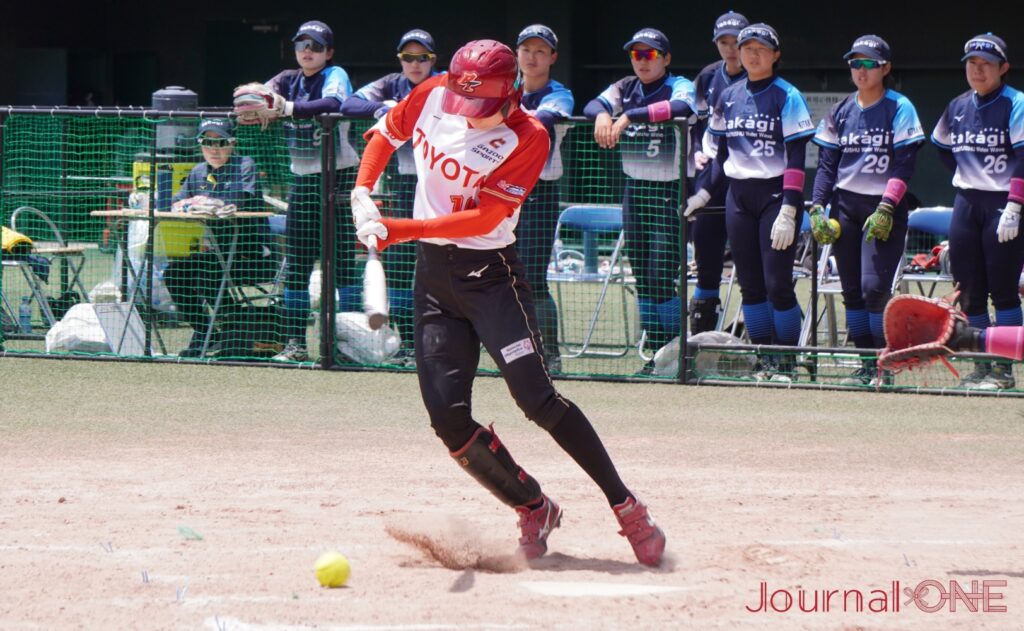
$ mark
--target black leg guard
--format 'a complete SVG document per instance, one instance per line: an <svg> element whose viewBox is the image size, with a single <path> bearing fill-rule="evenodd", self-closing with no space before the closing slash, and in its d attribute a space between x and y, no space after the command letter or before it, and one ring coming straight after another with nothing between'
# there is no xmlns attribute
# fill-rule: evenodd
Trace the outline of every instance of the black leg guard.
<svg viewBox="0 0 1024 631"><path fill-rule="evenodd" d="M721 311L721 302L719 298L696 299L691 299L688 307L689 315L690 334L693 335L708 331L712 331L716 329Z"/></svg>
<svg viewBox="0 0 1024 631"><path fill-rule="evenodd" d="M511 507L526 505L541 499L541 491L539 483L516 464L511 455L493 432L481 427L463 447L451 455L469 474L505 504Z"/></svg>

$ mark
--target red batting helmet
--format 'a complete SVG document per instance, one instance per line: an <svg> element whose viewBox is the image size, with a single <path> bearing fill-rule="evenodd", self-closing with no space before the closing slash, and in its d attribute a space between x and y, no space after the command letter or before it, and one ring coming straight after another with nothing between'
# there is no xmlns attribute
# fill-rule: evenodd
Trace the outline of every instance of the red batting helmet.
<svg viewBox="0 0 1024 631"><path fill-rule="evenodd" d="M509 47L495 40L476 40L468 43L458 50L452 58L449 68L446 90L442 103L443 112L474 118L483 118L493 115L515 95L519 89L518 68L515 55Z"/></svg>

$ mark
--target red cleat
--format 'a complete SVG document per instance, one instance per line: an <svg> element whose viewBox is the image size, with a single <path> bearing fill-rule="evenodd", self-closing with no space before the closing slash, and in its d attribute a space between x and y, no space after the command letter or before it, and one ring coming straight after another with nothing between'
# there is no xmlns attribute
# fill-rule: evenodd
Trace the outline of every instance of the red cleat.
<svg viewBox="0 0 1024 631"><path fill-rule="evenodd" d="M621 504L613 506L613 510L622 529L618 533L628 538L636 557L641 564L649 566L657 566L661 561L666 543L666 538L663 532L654 522L649 513L646 505L631 497Z"/></svg>
<svg viewBox="0 0 1024 631"><path fill-rule="evenodd" d="M525 506L516 506L515 510L519 516L518 525L521 530L522 535L519 540L518 553L527 560L537 559L547 552L547 539L553 529L559 527L562 514L560 507L546 496L542 494L542 503L539 507L532 510Z"/></svg>

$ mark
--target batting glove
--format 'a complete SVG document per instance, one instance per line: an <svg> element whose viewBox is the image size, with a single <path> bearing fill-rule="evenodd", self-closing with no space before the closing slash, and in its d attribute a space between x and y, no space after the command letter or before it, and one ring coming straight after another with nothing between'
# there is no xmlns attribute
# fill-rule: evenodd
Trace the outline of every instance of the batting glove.
<svg viewBox="0 0 1024 631"><path fill-rule="evenodd" d="M814 204L810 210L810 221L812 236L820 245L828 245L833 243L837 240L837 236L834 230L824 212L824 207L820 204Z"/></svg>
<svg viewBox="0 0 1024 631"><path fill-rule="evenodd" d="M702 188L696 193L688 198L686 207L681 215L689 221L693 221L697 218L693 214L699 209L704 207L709 201L712 195Z"/></svg>
<svg viewBox="0 0 1024 631"><path fill-rule="evenodd" d="M359 241L368 248L373 247L379 250L384 250L389 233L388 227L378 220L368 220L357 230L356 234Z"/></svg>
<svg viewBox="0 0 1024 631"><path fill-rule="evenodd" d="M865 241L870 242L876 238L882 241L886 241L889 237L893 224L893 205L883 201L879 203L874 213L868 217L863 226L863 230L865 234Z"/></svg>
<svg viewBox="0 0 1024 631"><path fill-rule="evenodd" d="M1014 202L1008 202L1002 212L997 227L998 242L1003 243L1014 239L1018 236L1021 210L1021 204Z"/></svg>
<svg viewBox="0 0 1024 631"><path fill-rule="evenodd" d="M368 188L364 186L357 186L352 190L350 195L353 223L357 230L370 221L378 221L382 218L377 206L370 196L370 192Z"/></svg>
<svg viewBox="0 0 1024 631"><path fill-rule="evenodd" d="M785 203L781 208L778 216L772 226L770 235L772 248L776 250L785 250L794 242L796 225L795 226L796 207Z"/></svg>

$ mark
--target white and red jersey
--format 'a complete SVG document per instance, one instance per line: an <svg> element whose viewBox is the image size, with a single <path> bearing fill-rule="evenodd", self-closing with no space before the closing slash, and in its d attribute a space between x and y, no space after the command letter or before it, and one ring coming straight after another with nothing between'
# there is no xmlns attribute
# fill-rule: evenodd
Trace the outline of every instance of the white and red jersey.
<svg viewBox="0 0 1024 631"><path fill-rule="evenodd" d="M499 249L514 243L520 207L539 178L549 155L549 136L541 123L516 107L499 126L484 130L472 128L464 116L445 114L441 107L447 76L439 75L423 82L374 126L374 130L379 132L396 148L411 140L418 179L414 204L413 219L435 219L478 206L487 197L513 210L491 233L467 238L426 238L422 241L442 245L453 244L463 248L481 250Z"/></svg>

